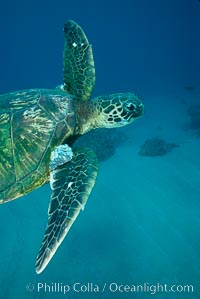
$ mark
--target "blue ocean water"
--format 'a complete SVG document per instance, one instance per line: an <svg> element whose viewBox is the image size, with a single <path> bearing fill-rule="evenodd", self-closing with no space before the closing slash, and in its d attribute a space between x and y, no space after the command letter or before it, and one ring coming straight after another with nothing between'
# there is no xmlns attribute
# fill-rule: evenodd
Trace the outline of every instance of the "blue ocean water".
<svg viewBox="0 0 200 299"><path fill-rule="evenodd" d="M0 227L1 241L0 264L0 298L117 298L148 298L155 296L146 291L142 293L111 291L108 286L112 283L120 285L146 284L193 285L193 292L156 292L157 298L200 298L200 147L200 126L197 113L200 102L200 2L196 0L175 0L161 1L157 0L91 1L55 1L24 1L2 3L0 13L0 32L1 36L0 59L0 93L37 87L46 88L53 88L62 82L63 25L66 20L73 19L83 27L93 47L97 79L93 96L115 92L135 91L143 100L145 107L145 116L129 126L118 130L127 134L130 141L124 145L119 145L111 158L101 163L97 182L84 211L80 215L53 259L45 271L38 276L35 272L35 259L41 242L47 219L47 212L51 191L49 186L43 187L22 198L0 206L1 223ZM163 156L150 157L138 155L140 147L146 140L156 136L180 146ZM72 289L73 283L106 285L105 292L86 291L77 292ZM65 294L55 290L55 283L70 286L71 290ZM51 288L37 290L39 283L48 284ZM195 121L191 122L191 107Z"/></svg>

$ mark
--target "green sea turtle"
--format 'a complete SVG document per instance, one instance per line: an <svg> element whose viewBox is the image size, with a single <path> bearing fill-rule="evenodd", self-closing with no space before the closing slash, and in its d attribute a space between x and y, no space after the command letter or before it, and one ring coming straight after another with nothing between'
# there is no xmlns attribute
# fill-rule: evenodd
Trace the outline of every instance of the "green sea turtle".
<svg viewBox="0 0 200 299"><path fill-rule="evenodd" d="M97 97L91 100L90 98L95 82L95 72L92 49L85 34L79 25L73 21L66 21L64 28L65 45L64 50L64 84L54 90L44 89L33 89L14 92L0 96L0 202L5 203L26 194L50 181L52 192L48 213L48 223L36 261L36 272L41 273L47 265L68 232L80 211L84 209L87 199L94 185L97 174L98 164L95 152L86 148L74 148L73 144L77 137L93 129L120 127L131 123L143 114L143 105L140 99L133 93L120 93Z"/></svg>

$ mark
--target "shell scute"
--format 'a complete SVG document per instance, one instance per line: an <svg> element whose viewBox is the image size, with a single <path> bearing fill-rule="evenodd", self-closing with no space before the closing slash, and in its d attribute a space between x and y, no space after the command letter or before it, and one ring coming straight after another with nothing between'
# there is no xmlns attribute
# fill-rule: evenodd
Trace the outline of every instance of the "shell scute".
<svg viewBox="0 0 200 299"><path fill-rule="evenodd" d="M70 126L64 121L64 116L71 108L66 93L62 93L46 90L29 90L20 92L12 93L0 96L0 200L3 196L4 201L12 199L24 194L47 182L49 174L49 165L52 148L58 144L67 134ZM59 96L61 105L59 105ZM72 113L68 115L74 115ZM63 94L65 95L64 99Z"/></svg>

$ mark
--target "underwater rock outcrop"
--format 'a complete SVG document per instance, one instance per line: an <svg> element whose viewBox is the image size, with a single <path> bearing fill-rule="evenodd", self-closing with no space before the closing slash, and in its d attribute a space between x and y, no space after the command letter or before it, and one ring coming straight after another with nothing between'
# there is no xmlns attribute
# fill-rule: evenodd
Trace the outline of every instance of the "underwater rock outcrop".
<svg viewBox="0 0 200 299"><path fill-rule="evenodd" d="M128 142L129 139L125 133L119 130L115 129L99 129L90 132L80 137L74 144L74 146L79 147L86 147L94 150L96 153L99 161L103 161L108 159L112 157L114 155L116 148Z"/></svg>
<svg viewBox="0 0 200 299"><path fill-rule="evenodd" d="M175 148L179 146L178 144L166 142L166 141L158 137L154 137L150 139L148 139L146 140L143 145L142 144L138 153L142 156L147 156L152 157L159 156L163 156L170 152Z"/></svg>
<svg viewBox="0 0 200 299"><path fill-rule="evenodd" d="M194 131L195 134L197 138L200 138L200 105L198 104L194 105L191 105L188 109L187 113L189 117L189 122L186 127L186 130L190 130Z"/></svg>
<svg viewBox="0 0 200 299"><path fill-rule="evenodd" d="M184 91L185 90L190 92L195 90L195 87L191 85L185 85L184 87Z"/></svg>

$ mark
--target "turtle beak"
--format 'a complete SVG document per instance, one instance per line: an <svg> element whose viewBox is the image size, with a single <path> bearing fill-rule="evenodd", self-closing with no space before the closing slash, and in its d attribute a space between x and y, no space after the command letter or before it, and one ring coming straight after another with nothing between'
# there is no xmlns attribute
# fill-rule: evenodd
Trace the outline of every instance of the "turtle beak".
<svg viewBox="0 0 200 299"><path fill-rule="evenodd" d="M142 102L140 102L137 106L136 104L135 110L133 114L133 117L136 118L143 116L144 112L144 106Z"/></svg>
<svg viewBox="0 0 200 299"><path fill-rule="evenodd" d="M143 103L139 100L135 101L136 100L126 103L125 108L127 115L126 114L125 118L128 122L133 121L138 118L142 116L144 113L144 107Z"/></svg>

